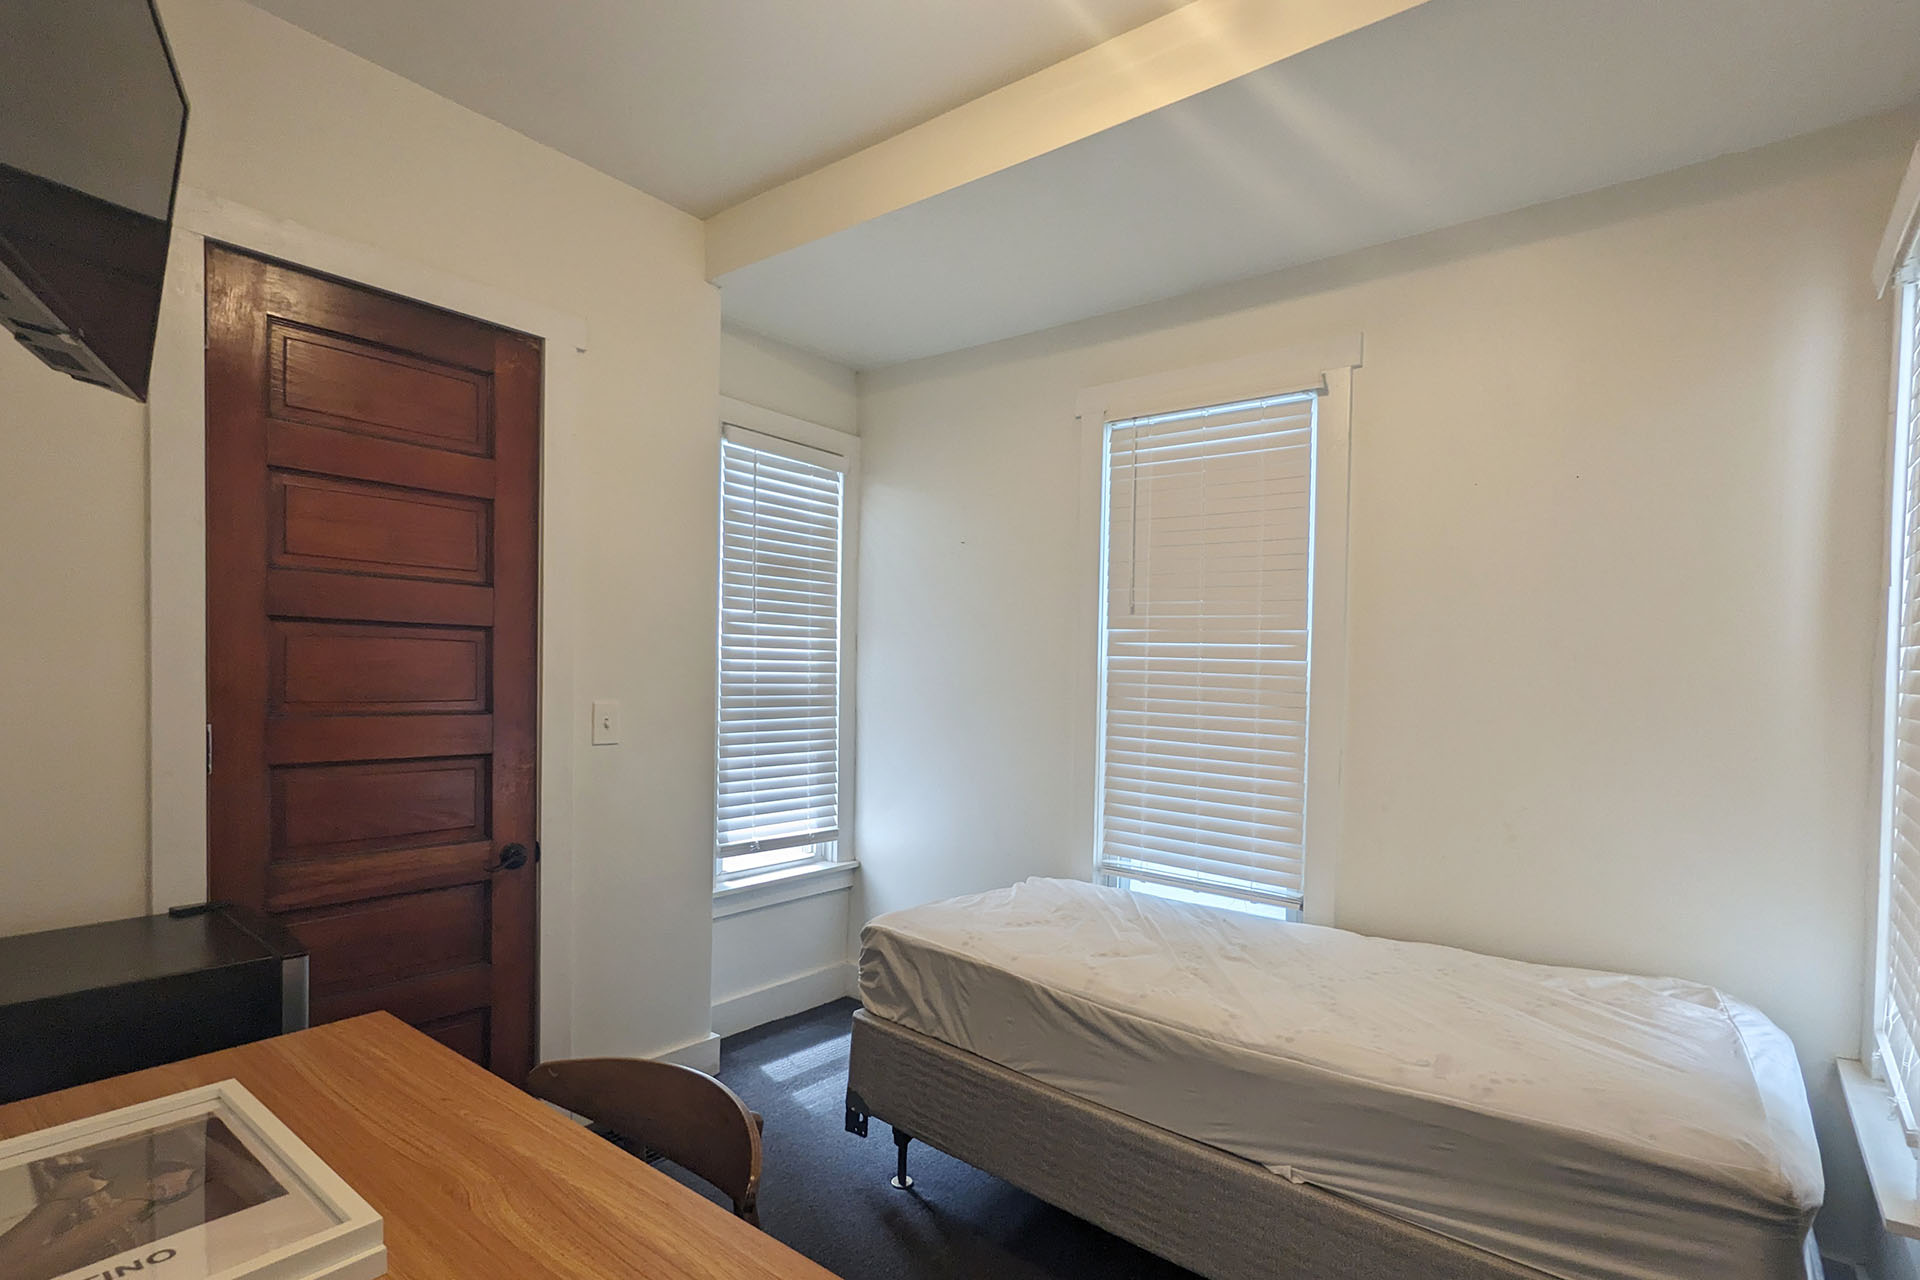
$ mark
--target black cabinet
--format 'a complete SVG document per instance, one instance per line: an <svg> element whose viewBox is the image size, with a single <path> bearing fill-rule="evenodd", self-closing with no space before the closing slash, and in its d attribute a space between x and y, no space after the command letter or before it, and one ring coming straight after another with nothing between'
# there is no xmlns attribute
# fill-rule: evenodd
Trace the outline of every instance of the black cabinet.
<svg viewBox="0 0 1920 1280"><path fill-rule="evenodd" d="M181 915L162 915L0 939L0 1104L305 1028L308 1018L307 954L289 932L256 914L234 907L216 906Z"/></svg>

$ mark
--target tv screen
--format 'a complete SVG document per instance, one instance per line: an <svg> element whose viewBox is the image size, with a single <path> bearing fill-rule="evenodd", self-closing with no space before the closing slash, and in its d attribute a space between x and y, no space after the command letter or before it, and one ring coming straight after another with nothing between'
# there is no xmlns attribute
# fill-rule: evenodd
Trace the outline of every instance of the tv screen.
<svg viewBox="0 0 1920 1280"><path fill-rule="evenodd" d="M146 396L187 113L186 100L152 0L0 0L0 318L23 344L52 367L143 401Z"/></svg>

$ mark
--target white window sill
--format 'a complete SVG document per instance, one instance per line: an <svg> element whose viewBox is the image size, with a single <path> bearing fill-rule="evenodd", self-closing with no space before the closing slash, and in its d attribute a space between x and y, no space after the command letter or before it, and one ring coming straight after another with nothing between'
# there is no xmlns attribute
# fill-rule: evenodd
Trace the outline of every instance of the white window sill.
<svg viewBox="0 0 1920 1280"><path fill-rule="evenodd" d="M1867 1169L1884 1228L1888 1233L1920 1240L1920 1162L1910 1148L1892 1094L1884 1083L1873 1079L1862 1062L1843 1058L1837 1062L1850 1120Z"/></svg>
<svg viewBox="0 0 1920 1280"><path fill-rule="evenodd" d="M818 863L778 870L717 885L714 891L712 917L718 919L819 895L849 890L859 865L856 860L829 863Z"/></svg>

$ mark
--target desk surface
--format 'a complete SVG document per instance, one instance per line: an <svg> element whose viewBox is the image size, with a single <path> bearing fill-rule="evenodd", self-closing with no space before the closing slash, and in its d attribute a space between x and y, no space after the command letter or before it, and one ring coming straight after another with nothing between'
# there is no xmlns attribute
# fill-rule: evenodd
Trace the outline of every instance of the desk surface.
<svg viewBox="0 0 1920 1280"><path fill-rule="evenodd" d="M386 1014L374 1014L0 1107L0 1140L231 1077L240 1081L383 1215L391 1280L533 1280L538 1277L648 1276L648 1280L729 1280L756 1277L833 1280L826 1271L677 1183Z"/></svg>

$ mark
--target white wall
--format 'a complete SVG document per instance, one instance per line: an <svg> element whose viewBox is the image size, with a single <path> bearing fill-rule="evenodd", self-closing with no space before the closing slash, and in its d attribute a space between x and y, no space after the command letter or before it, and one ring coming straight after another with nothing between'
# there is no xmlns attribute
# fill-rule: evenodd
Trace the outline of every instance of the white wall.
<svg viewBox="0 0 1920 1280"><path fill-rule="evenodd" d="M583 611L577 625L578 734L585 740L587 698L614 697L624 702L625 745L582 753L575 774L573 945L575 1052L658 1052L704 1038L709 1025L709 922L714 564L707 542L686 533L715 527L717 472L711 421L718 366L718 295L703 279L703 232L697 220L234 0L164 0L161 7L192 105L183 181L187 186L584 319L592 348L583 360L579 444L586 480L572 514L591 548L577 568ZM6 711L4 798L9 816L43 838L7 842L29 874L8 876L4 924L69 923L138 911L144 892L145 739L145 444L139 407L67 383L11 354L0 358L0 397L8 422L7 538L0 550L0 588L10 607L0 649ZM62 590L94 603L63 603Z"/></svg>
<svg viewBox="0 0 1920 1280"><path fill-rule="evenodd" d="M1874 819L1872 733L1891 317L1867 284L1872 255L1920 117L1907 113L1201 295L862 377L864 491L859 718L863 886L855 917L1036 874L1086 876L1091 854L1070 840L1084 796L1072 760L1095 715L1075 677L1089 645L1076 631L1076 393L1085 386L1363 331L1367 356L1354 381L1348 746L1337 916L1344 927L1536 960L1690 976L1757 1003L1793 1035L1804 1057L1829 1159L1832 1239L1858 1251L1866 1193L1838 1103L1832 1056L1857 1053Z"/></svg>
<svg viewBox="0 0 1920 1280"><path fill-rule="evenodd" d="M850 889L842 888L713 920L713 1032L726 1036L853 994L853 970L849 951Z"/></svg>
<svg viewBox="0 0 1920 1280"><path fill-rule="evenodd" d="M147 901L145 485L144 412L140 405L55 374L10 340L0 339L0 634L0 806L7 832L0 854L0 936L140 913Z"/></svg>
<svg viewBox="0 0 1920 1280"><path fill-rule="evenodd" d="M725 1036L849 994L850 889L843 887L827 893L714 919L711 999L714 1032ZM859 431L857 389L854 371L832 361L752 333L728 328L721 335L719 380L722 395L851 434Z"/></svg>
<svg viewBox="0 0 1920 1280"><path fill-rule="evenodd" d="M721 332L719 376L721 394L853 435L859 433L857 381L854 372L842 364L763 336L727 326Z"/></svg>

